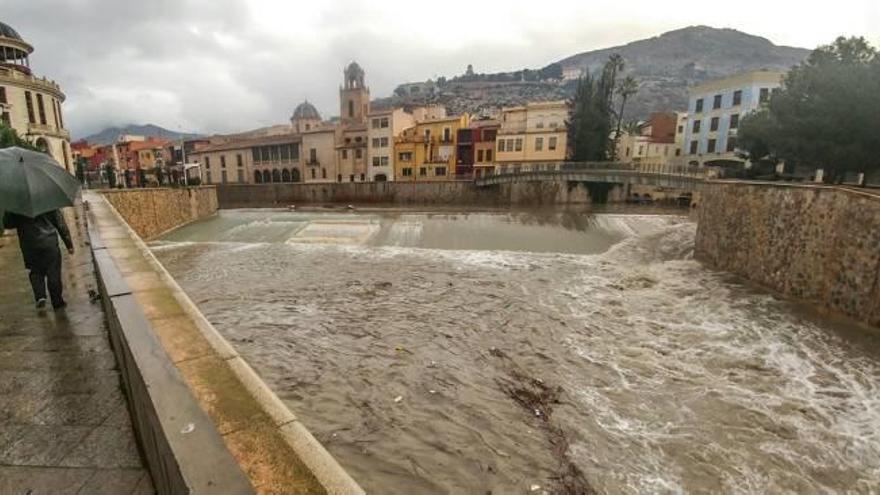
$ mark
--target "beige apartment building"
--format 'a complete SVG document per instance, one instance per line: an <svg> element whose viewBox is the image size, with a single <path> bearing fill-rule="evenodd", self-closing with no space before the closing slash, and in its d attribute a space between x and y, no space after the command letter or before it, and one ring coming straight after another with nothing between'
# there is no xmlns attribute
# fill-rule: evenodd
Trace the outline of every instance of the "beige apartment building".
<svg viewBox="0 0 880 495"><path fill-rule="evenodd" d="M61 107L65 97L58 84L48 79L35 76L30 67L30 55L35 50L13 29L0 21L0 120L15 130L23 138L41 150L46 151L71 174L75 172L71 155L69 132L66 130Z"/></svg>
<svg viewBox="0 0 880 495"><path fill-rule="evenodd" d="M502 109L500 126L496 141L496 173L550 169L554 169L566 159L567 149L567 136L565 122L568 117L568 104L564 101L543 102L529 103L523 106Z"/></svg>
<svg viewBox="0 0 880 495"><path fill-rule="evenodd" d="M203 184L252 183L282 183L301 182L303 175L302 161L300 154L302 138L299 134L288 134L243 141L237 141L206 146L190 154L189 161L200 164Z"/></svg>
<svg viewBox="0 0 880 495"><path fill-rule="evenodd" d="M372 111L368 116L369 123L368 132L368 181L394 181L395 159L394 148L395 138L399 137L405 129L412 127L415 122L414 116L400 108Z"/></svg>

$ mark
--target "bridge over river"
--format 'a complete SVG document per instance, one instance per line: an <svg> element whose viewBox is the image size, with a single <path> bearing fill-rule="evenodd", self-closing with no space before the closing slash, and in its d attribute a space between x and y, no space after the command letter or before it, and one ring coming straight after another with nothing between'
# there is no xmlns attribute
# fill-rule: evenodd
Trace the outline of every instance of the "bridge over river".
<svg viewBox="0 0 880 495"><path fill-rule="evenodd" d="M610 162L565 162L560 164L549 163L545 164L525 164L478 178L474 181L478 187L483 187L504 184L535 182L572 182L641 185L688 190L694 190L698 184L711 177L715 170L703 167Z"/></svg>

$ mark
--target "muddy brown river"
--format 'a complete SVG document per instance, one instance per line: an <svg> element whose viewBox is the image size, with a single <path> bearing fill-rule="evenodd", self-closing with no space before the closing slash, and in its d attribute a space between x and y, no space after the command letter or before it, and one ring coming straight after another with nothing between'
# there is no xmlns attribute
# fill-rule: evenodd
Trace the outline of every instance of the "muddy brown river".
<svg viewBox="0 0 880 495"><path fill-rule="evenodd" d="M707 269L691 258L696 225L680 214L648 214L637 208L615 213L560 212L465 212L398 210L292 212L265 210L231 210L178 230L151 245L155 253L209 318L369 494L639 493L870 493L880 491L880 337L844 322L825 319L730 276Z"/></svg>

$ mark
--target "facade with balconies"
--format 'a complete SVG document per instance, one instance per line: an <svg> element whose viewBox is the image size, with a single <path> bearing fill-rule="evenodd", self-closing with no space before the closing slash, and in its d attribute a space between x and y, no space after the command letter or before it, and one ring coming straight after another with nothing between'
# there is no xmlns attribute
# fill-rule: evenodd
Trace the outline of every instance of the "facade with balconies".
<svg viewBox="0 0 880 495"><path fill-rule="evenodd" d="M414 126L404 130L394 143L395 166L395 181L445 180L454 180L457 154L457 139L459 130L469 126L469 115L465 114L459 116L436 118L416 122Z"/></svg>
<svg viewBox="0 0 880 495"><path fill-rule="evenodd" d="M38 148L47 152L70 173L74 173L70 147L70 136L65 126L61 107L66 97L56 82L34 75L30 67L30 56L34 50L14 29L0 21L0 121L12 128L23 138Z"/></svg>
<svg viewBox="0 0 880 495"><path fill-rule="evenodd" d="M501 115L501 121L496 140L496 157L495 172L541 170L554 169L565 160L567 152L567 134L565 122L568 117L568 105L566 101L531 102L524 106L504 108Z"/></svg>

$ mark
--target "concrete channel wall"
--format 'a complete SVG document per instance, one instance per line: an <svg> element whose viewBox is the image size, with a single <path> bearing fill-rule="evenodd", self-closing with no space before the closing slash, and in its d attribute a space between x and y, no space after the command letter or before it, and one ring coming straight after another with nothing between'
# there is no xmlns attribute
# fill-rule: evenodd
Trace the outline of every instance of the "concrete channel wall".
<svg viewBox="0 0 880 495"><path fill-rule="evenodd" d="M185 224L216 213L218 206L216 187L211 186L203 187L135 189L108 190L101 192L135 232L143 239L150 240Z"/></svg>
<svg viewBox="0 0 880 495"><path fill-rule="evenodd" d="M86 193L88 228L102 300L108 319L112 344L125 382L124 387L138 440L158 493L306 493L361 494L365 493L221 335L212 326L154 256L136 233L105 198L110 195L127 205L136 202L115 191L108 195Z"/></svg>
<svg viewBox="0 0 880 495"><path fill-rule="evenodd" d="M698 214L698 228L695 250L696 257L710 266L735 273L789 296L816 303L819 307L839 313L880 328L880 191L839 187L729 181L714 181L704 184Z"/></svg>
<svg viewBox="0 0 880 495"><path fill-rule="evenodd" d="M301 183L289 184L217 185L217 194L220 208L245 208L274 207L301 204L337 203L419 205L464 205L487 206L574 204L590 203L590 193L585 183L551 182L526 182L478 187L471 181L437 181L433 182L380 182L307 184ZM625 199L626 186L614 185L609 195L608 201L621 201Z"/></svg>

